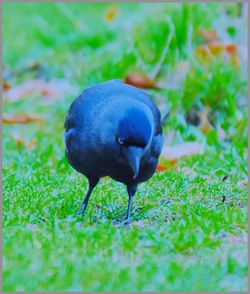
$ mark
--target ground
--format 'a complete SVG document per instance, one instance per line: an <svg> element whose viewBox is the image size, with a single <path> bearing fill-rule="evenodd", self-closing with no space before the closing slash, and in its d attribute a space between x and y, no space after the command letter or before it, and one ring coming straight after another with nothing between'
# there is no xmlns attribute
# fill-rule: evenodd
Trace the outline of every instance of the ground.
<svg viewBox="0 0 250 294"><path fill-rule="evenodd" d="M3 17L3 74L4 80L10 89L6 90L3 103L5 115L39 115L43 120L27 124L3 124L3 291L12 291L247 291L247 206L248 202L247 163L247 139L246 80L242 60L238 60L240 69L235 64L235 60L226 64L217 58L199 64L192 53L204 43L197 32L200 26L207 30L219 28L223 40L223 23L233 23L227 29L231 42L241 50L242 40L237 39L239 27L237 23L238 6L217 4L134 4L16 3L5 3ZM131 226L125 226L122 222L126 214L127 196L125 186L108 178L103 178L94 191L83 219L76 215L87 188L87 179L73 170L66 161L64 153L63 130L64 119L71 102L85 87L113 78L123 79L126 75L139 69L151 77L157 77L163 86L159 89L147 90L162 109L169 105L170 113L164 123L165 143L171 145L196 140L204 145L204 153L191 156L187 156L167 165L165 170L158 172L148 181L140 185L133 204ZM199 126L187 123L185 116L202 104L216 110L212 112L211 125L205 122L206 131ZM16 99L9 93L24 83L35 78L51 81L53 88L21 95ZM183 72L187 62L192 64L182 81ZM159 61L164 51L168 52L163 62ZM221 19L220 29L214 22ZM153 19L158 13L159 21ZM165 42L171 36L170 43ZM201 107L201 115L205 113Z"/></svg>

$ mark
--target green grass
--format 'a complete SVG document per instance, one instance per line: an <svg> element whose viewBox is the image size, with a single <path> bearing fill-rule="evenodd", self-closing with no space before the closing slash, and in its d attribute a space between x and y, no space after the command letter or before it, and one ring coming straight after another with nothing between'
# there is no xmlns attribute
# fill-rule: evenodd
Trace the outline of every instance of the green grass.
<svg viewBox="0 0 250 294"><path fill-rule="evenodd" d="M191 140L206 143L204 154L185 158L165 172L157 173L148 181L140 185L134 200L131 226L123 226L127 203L127 195L124 185L104 177L93 192L84 219L77 217L77 213L87 188L87 180L71 168L64 157L63 128L64 119L70 104L74 98L73 94L46 103L40 95L31 95L15 102L4 101L4 112L8 114L23 113L39 114L45 118L45 124L3 125L3 291L9 291L241 291L247 291L247 207L248 203L247 162L247 108L238 106L238 101L246 95L246 80L241 70L237 71L228 65L221 64L221 60L216 60L209 67L211 80L207 80L205 69L202 76L194 63L185 81L176 89L163 89L150 91L157 102L168 102L172 109L164 127L165 133L174 132L171 144ZM118 10L117 18L111 23L105 21L104 14L110 4L44 4L21 4L5 3L3 18L4 52L3 67L13 73L7 79L13 87L33 77L31 73L25 70L25 66L38 62L45 68L47 78L66 78L77 92L90 85L112 78L122 78L131 71L141 69L147 74L152 72L164 46L163 37L170 33L164 24L164 17L168 14L175 29L175 35L171 42L167 57L159 74L159 79L174 72L177 63L192 58L189 45L188 28L192 25L193 32L191 52L201 43L196 29L200 26L210 29L216 17L221 16L225 8L229 9L234 19L237 6L217 4L114 4ZM220 140L214 128L206 137L197 127L185 123L184 114L197 104L207 104L215 110L215 125L223 126L226 131L226 140ZM37 145L34 149L26 150L25 146L18 147L15 138L16 133L26 141L35 140ZM159 15L159 21L154 20L155 14ZM186 22L181 16L186 15Z"/></svg>

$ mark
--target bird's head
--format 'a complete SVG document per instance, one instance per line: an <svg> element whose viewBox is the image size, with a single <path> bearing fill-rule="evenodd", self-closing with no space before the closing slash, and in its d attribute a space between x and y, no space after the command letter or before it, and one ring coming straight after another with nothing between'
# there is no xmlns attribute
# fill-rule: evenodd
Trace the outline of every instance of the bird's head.
<svg viewBox="0 0 250 294"><path fill-rule="evenodd" d="M116 136L116 141L120 149L121 154L127 162L131 168L133 173L133 178L135 179L139 173L140 163L142 157L145 151L149 146L151 142L153 136L154 128L154 123L152 114L149 109L145 108L141 109L137 108L131 108L126 110L121 118L118 122L118 126Z"/></svg>

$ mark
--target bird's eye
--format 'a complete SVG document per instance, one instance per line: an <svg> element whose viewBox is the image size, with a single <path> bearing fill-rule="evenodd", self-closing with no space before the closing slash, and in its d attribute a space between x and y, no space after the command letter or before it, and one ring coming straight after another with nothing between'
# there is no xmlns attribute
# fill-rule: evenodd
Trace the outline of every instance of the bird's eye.
<svg viewBox="0 0 250 294"><path fill-rule="evenodd" d="M122 145L124 144L124 140L123 139L118 137L118 142L121 146Z"/></svg>

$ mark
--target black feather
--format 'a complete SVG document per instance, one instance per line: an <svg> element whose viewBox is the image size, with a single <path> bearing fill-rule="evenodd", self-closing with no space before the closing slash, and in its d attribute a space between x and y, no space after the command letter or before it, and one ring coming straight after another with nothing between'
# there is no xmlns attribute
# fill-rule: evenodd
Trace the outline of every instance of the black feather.
<svg viewBox="0 0 250 294"><path fill-rule="evenodd" d="M97 85L84 91L71 105L65 121L65 133L66 157L73 168L87 177L89 181L89 190L85 198L81 212L84 213L92 190L102 176L108 176L127 185L129 197L129 204L128 208L127 219L129 218L130 209L132 198L136 190L138 183L145 181L151 177L155 171L163 142L160 112L156 106L146 93L132 86L127 85L117 80L113 80L108 82Z"/></svg>

